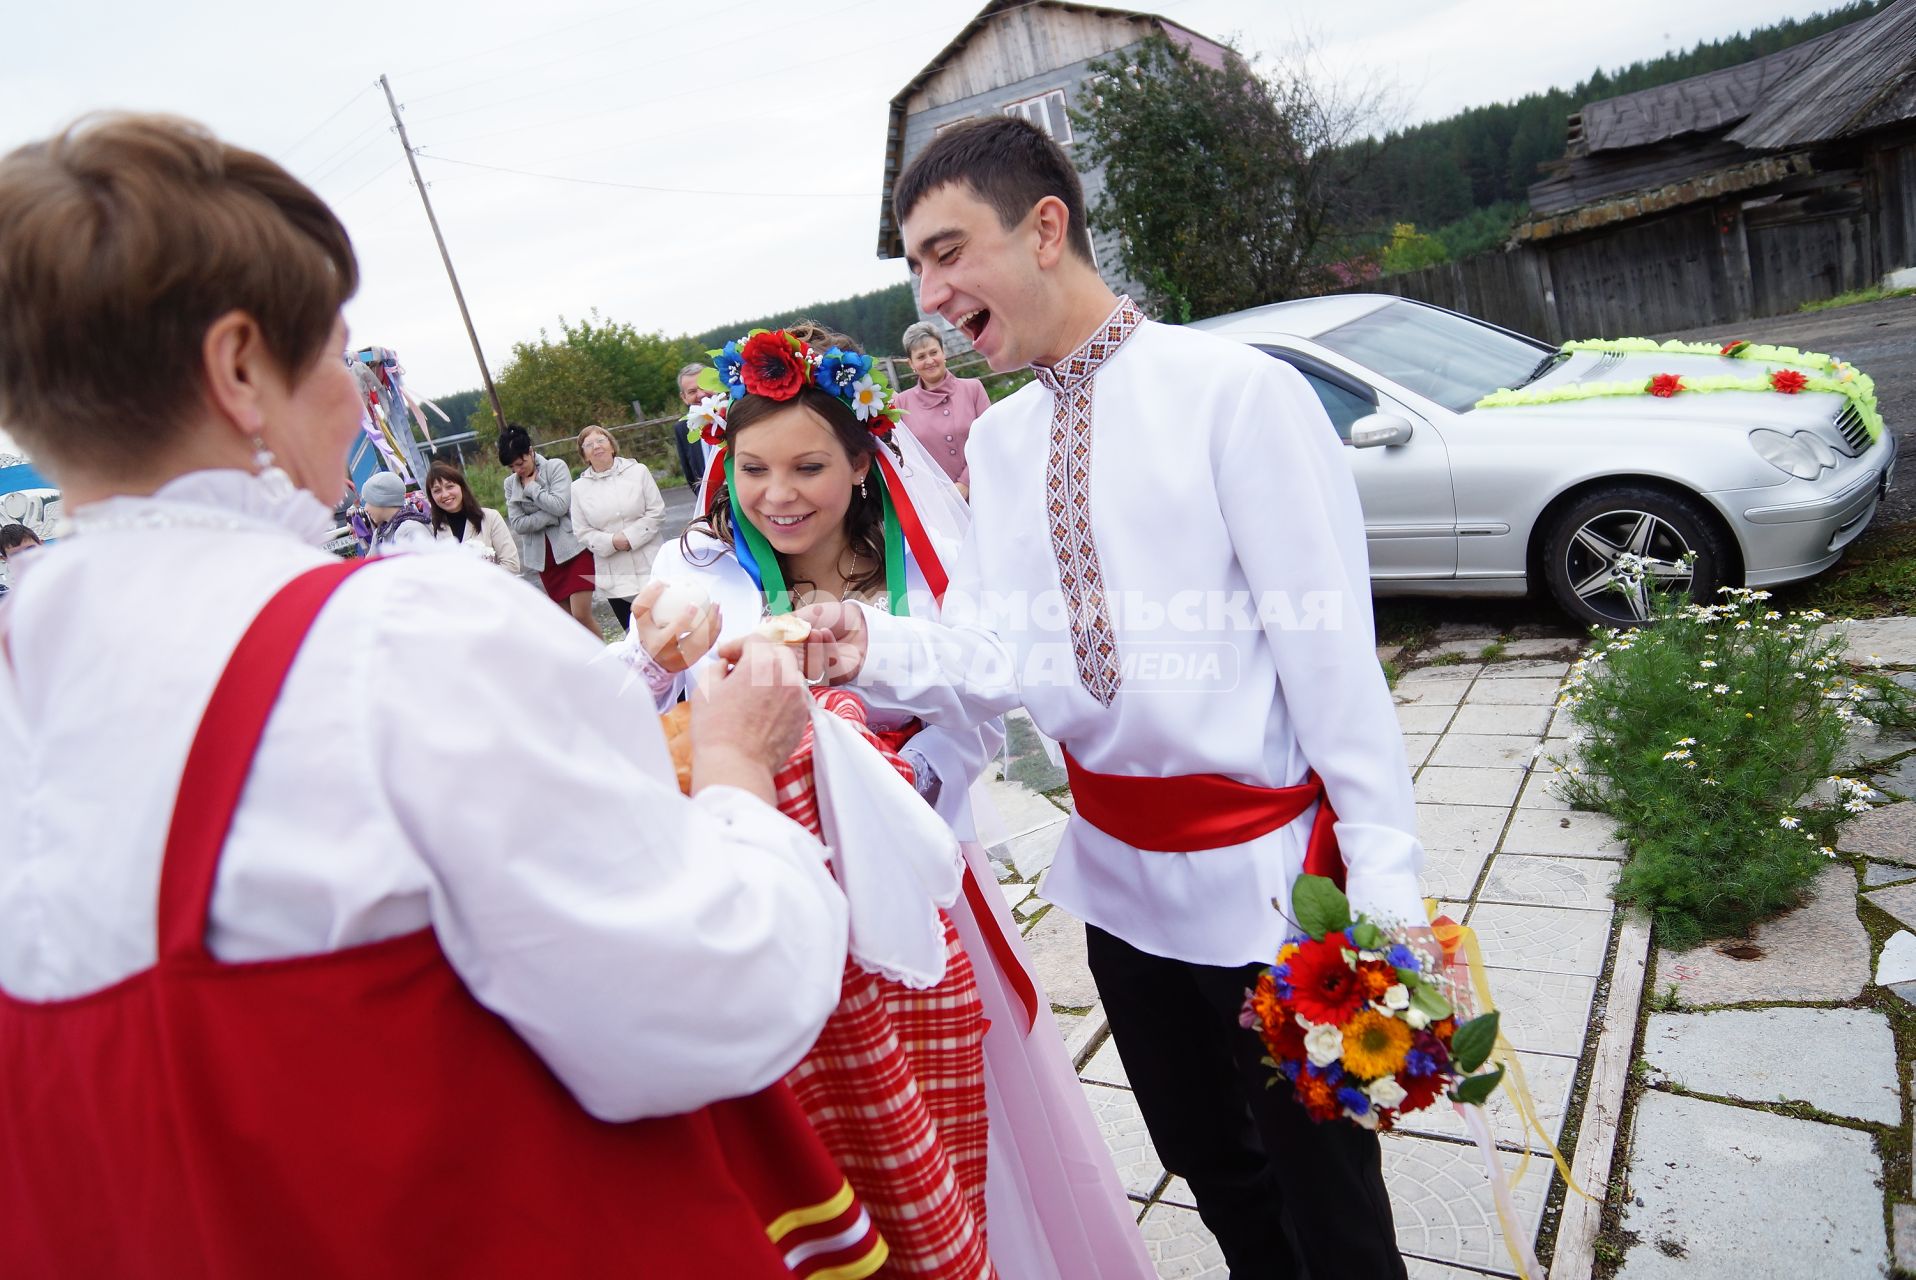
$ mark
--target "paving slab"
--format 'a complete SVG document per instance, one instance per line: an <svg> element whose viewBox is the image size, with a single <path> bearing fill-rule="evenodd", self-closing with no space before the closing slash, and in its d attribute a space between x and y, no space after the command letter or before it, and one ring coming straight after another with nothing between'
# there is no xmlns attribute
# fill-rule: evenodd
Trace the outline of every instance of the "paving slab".
<svg viewBox="0 0 1916 1280"><path fill-rule="evenodd" d="M1505 678L1476 681L1465 696L1465 705L1518 705L1552 707L1557 701L1561 680L1548 678Z"/></svg>
<svg viewBox="0 0 1916 1280"><path fill-rule="evenodd" d="M1007 907L1015 912L1030 898L1035 891L1036 886L1027 882L1009 881L998 885Z"/></svg>
<svg viewBox="0 0 1916 1280"><path fill-rule="evenodd" d="M1887 768L1873 773L1871 782L1879 788L1883 788L1905 798L1916 797L1916 754L1898 759Z"/></svg>
<svg viewBox="0 0 1916 1280"><path fill-rule="evenodd" d="M1916 618L1886 618L1870 620L1851 620L1833 625L1844 640L1846 658L1851 662L1865 663L1874 658L1887 665L1900 666L1916 665Z"/></svg>
<svg viewBox="0 0 1916 1280"><path fill-rule="evenodd" d="M1394 1132L1382 1140L1383 1171L1394 1212L1397 1242L1402 1252L1504 1275L1514 1272L1501 1238L1489 1184L1475 1147ZM1513 1193L1521 1230L1533 1239L1542 1214L1551 1165L1533 1157L1521 1180L1514 1177L1520 1156L1502 1152L1501 1159L1513 1178Z"/></svg>
<svg viewBox="0 0 1916 1280"><path fill-rule="evenodd" d="M1504 654L1507 658L1559 657L1580 650L1583 642L1580 637L1536 637L1510 640L1505 643Z"/></svg>
<svg viewBox="0 0 1916 1280"><path fill-rule="evenodd" d="M1865 863L1864 872L1864 886L1869 887L1916 880L1916 868L1892 864L1872 863Z"/></svg>
<svg viewBox="0 0 1916 1280"><path fill-rule="evenodd" d="M1196 1210L1161 1202L1147 1210L1140 1222L1140 1229L1147 1249L1160 1280L1229 1280L1229 1271L1220 1248L1203 1224Z"/></svg>
<svg viewBox="0 0 1916 1280"><path fill-rule="evenodd" d="M1513 816L1500 846L1502 853L1536 854L1575 857L1621 859L1627 852L1627 845L1615 837L1616 821L1605 814L1582 812L1519 809Z"/></svg>
<svg viewBox="0 0 1916 1280"><path fill-rule="evenodd" d="M986 845L998 844L1057 822L1062 812L1042 795L1018 783L995 779L985 782L985 793L990 806L977 805L977 819L981 838Z"/></svg>
<svg viewBox="0 0 1916 1280"><path fill-rule="evenodd" d="M1871 858L1916 867L1916 801L1903 801L1882 806L1848 821L1839 828L1836 847L1847 852L1859 853Z"/></svg>
<svg viewBox="0 0 1916 1280"><path fill-rule="evenodd" d="M1490 856L1487 849L1454 849L1425 847L1425 864L1422 875L1422 892L1424 896L1451 899L1468 899L1478 883L1484 864Z"/></svg>
<svg viewBox="0 0 1916 1280"><path fill-rule="evenodd" d="M1889 1265L1882 1217L1881 1165L1867 1133L1652 1090L1641 1095L1636 1113L1622 1228L1638 1237L1616 1275L1633 1280L1701 1280L1705 1277L1736 1277L1740 1280L1879 1280Z"/></svg>
<svg viewBox="0 0 1916 1280"><path fill-rule="evenodd" d="M1432 705L1401 705L1397 707L1397 716L1401 732L1405 734L1440 734L1445 731L1454 715L1456 708L1448 704Z"/></svg>
<svg viewBox="0 0 1916 1280"><path fill-rule="evenodd" d="M1474 702L1460 707L1449 729L1454 733L1483 734L1521 734L1535 740L1543 735L1553 713L1549 707L1516 705L1480 704Z"/></svg>
<svg viewBox="0 0 1916 1280"><path fill-rule="evenodd" d="M1195 1199L1185 1179L1181 1177L1172 1177L1159 1197L1163 1202L1178 1206L1196 1209Z"/></svg>
<svg viewBox="0 0 1916 1280"><path fill-rule="evenodd" d="M1572 1057L1581 1056L1586 1036L1596 1029L1591 1010L1596 984L1595 977L1486 967L1486 977L1500 1014L1500 1030L1515 1048Z"/></svg>
<svg viewBox="0 0 1916 1280"><path fill-rule="evenodd" d="M1505 805L1480 805L1419 802L1416 807L1417 835L1426 849L1447 848L1480 851L1487 854L1493 850L1510 814Z"/></svg>
<svg viewBox="0 0 1916 1280"><path fill-rule="evenodd" d="M1887 912L1904 928L1916 929L1916 882L1893 887L1880 889L1865 894L1865 899Z"/></svg>
<svg viewBox="0 0 1916 1280"><path fill-rule="evenodd" d="M1893 1032L1885 1016L1872 1010L1791 1008L1652 1014L1643 1040L1642 1053L1658 1082L1669 1081L1692 1091L1760 1103L1801 1102L1830 1114L1887 1125L1901 1121L1901 1092ZM1818 1049L1840 1056L1841 1070L1831 1070L1829 1057Z"/></svg>
<svg viewBox="0 0 1916 1280"><path fill-rule="evenodd" d="M1517 1058L1540 1119L1551 1141L1560 1133L1578 1064L1575 1058L1518 1051ZM1517 1146L1540 1152L1547 1150L1544 1139L1525 1129L1504 1088L1497 1089L1486 1106L1495 1139L1501 1146ZM1468 1142L1469 1135L1454 1106L1441 1099L1431 1107L1398 1119L1398 1128L1406 1132L1445 1137Z"/></svg>
<svg viewBox="0 0 1916 1280"><path fill-rule="evenodd" d="M1482 663L1425 663L1407 672L1400 678L1399 687L1416 685L1428 682L1470 682L1482 671Z"/></svg>
<svg viewBox="0 0 1916 1280"><path fill-rule="evenodd" d="M1083 1090L1127 1194L1148 1198L1156 1192L1165 1175L1165 1169L1155 1153L1135 1098L1129 1090L1094 1084L1084 1084Z"/></svg>
<svg viewBox="0 0 1916 1280"><path fill-rule="evenodd" d="M1571 805L1556 794L1554 784L1557 775L1547 765L1547 761L1540 761L1538 766L1532 769L1517 803L1517 808L1559 812L1571 811ZM1547 739L1544 746L1554 752L1553 744Z"/></svg>
<svg viewBox="0 0 1916 1280"><path fill-rule="evenodd" d="M1067 1008L1085 1008L1097 1001L1097 993L1085 957L1085 929L1083 923L1053 905L1024 935L1024 944L1039 982L1052 1004Z"/></svg>
<svg viewBox="0 0 1916 1280"><path fill-rule="evenodd" d="M1442 678L1413 679L1408 675L1393 688L1394 698L1399 705L1456 707L1462 700L1471 683L1469 678L1460 679L1450 675Z"/></svg>
<svg viewBox="0 0 1916 1280"><path fill-rule="evenodd" d="M1086 1064L1083 1070L1079 1073L1082 1080L1089 1082L1129 1088L1129 1082L1113 1038L1107 1039Z"/></svg>
<svg viewBox="0 0 1916 1280"><path fill-rule="evenodd" d="M1877 984L1889 986L1893 989L1916 985L1916 935L1906 930L1898 930L1885 940L1878 957L1874 980Z"/></svg>
<svg viewBox="0 0 1916 1280"><path fill-rule="evenodd" d="M1610 913L1535 906L1517 906L1492 903L1474 906L1467 921L1477 934L1486 965L1594 977L1601 974L1608 945L1612 918Z"/></svg>
<svg viewBox="0 0 1916 1280"><path fill-rule="evenodd" d="M1501 633L1501 628L1487 623L1455 620L1445 620L1436 624L1431 633L1435 641L1474 640L1485 643L1496 640Z"/></svg>
<svg viewBox="0 0 1916 1280"><path fill-rule="evenodd" d="M1424 765L1439 739L1439 734L1434 733L1422 734L1403 733L1402 736L1404 744L1407 764L1413 770Z"/></svg>
<svg viewBox="0 0 1916 1280"><path fill-rule="evenodd" d="M1609 894L1620 876L1620 865L1599 859L1550 857L1535 855L1499 854L1477 898L1481 901L1560 907L1609 912L1615 908Z"/></svg>
<svg viewBox="0 0 1916 1280"><path fill-rule="evenodd" d="M1755 928L1747 949L1738 943L1707 945L1682 953L1659 949L1656 967L1656 988L1676 985L1679 1002L1685 1006L1784 1001L1841 1003L1857 999L1870 975L1868 938L1856 913L1857 879L1850 867L1839 864L1825 868L1811 886L1805 905ZM1735 946L1739 954L1760 953L1743 960L1724 952L1724 946ZM1804 956L1816 956L1817 964L1804 964Z"/></svg>
<svg viewBox="0 0 1916 1280"><path fill-rule="evenodd" d="M1473 768L1427 765L1419 772L1414 785L1415 798L1419 803L1507 806L1514 801L1525 776L1525 770L1518 768Z"/></svg>
<svg viewBox="0 0 1916 1280"><path fill-rule="evenodd" d="M1013 865L1021 879L1036 882L1051 865L1061 842L1068 820L1060 813L1056 819L1048 824L1013 838L1004 844L1005 856Z"/></svg>
<svg viewBox="0 0 1916 1280"><path fill-rule="evenodd" d="M1464 659L1478 659L1486 647L1497 642L1494 635L1487 637L1443 640L1429 646L1421 654L1426 662L1433 661L1441 656L1454 655Z"/></svg>
<svg viewBox="0 0 1916 1280"><path fill-rule="evenodd" d="M1430 758L1430 764L1438 766L1503 769L1528 767L1537 754L1540 739L1530 734L1478 734L1461 732L1454 723L1437 745Z"/></svg>
<svg viewBox="0 0 1916 1280"><path fill-rule="evenodd" d="M1487 1273L1481 1271L1454 1266L1449 1264L1406 1254L1404 1260L1406 1264L1408 1280L1483 1280Z"/></svg>
<svg viewBox="0 0 1916 1280"><path fill-rule="evenodd" d="M1486 664L1479 679L1494 679L1517 678L1561 680L1568 674L1569 663L1561 660L1528 659L1494 660Z"/></svg>
<svg viewBox="0 0 1916 1280"><path fill-rule="evenodd" d="M1892 1247L1896 1267L1907 1272L1916 1270L1916 1205L1897 1204L1892 1207Z"/></svg>

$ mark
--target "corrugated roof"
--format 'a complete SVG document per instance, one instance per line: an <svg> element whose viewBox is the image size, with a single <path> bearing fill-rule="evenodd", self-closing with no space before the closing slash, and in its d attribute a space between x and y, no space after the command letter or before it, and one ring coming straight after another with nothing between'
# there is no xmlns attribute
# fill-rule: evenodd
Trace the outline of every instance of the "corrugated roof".
<svg viewBox="0 0 1916 1280"><path fill-rule="evenodd" d="M1916 80L1916 0L1899 0L1872 17L1830 34L1837 42L1752 109L1745 120L1727 137L1753 150L1773 150L1825 142L1865 129L1882 127L1912 118L1910 84Z"/></svg>
<svg viewBox="0 0 1916 1280"><path fill-rule="evenodd" d="M1714 131L1744 119L1787 80L1796 75L1854 28L1845 28L1753 61L1586 105L1581 113L1586 152L1591 154L1645 146L1682 135Z"/></svg>

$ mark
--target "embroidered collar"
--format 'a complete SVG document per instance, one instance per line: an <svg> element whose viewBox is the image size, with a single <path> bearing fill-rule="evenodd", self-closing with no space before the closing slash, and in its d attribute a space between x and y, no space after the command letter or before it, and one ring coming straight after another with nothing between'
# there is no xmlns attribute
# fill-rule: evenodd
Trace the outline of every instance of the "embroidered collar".
<svg viewBox="0 0 1916 1280"><path fill-rule="evenodd" d="M297 487L276 467L255 475L240 470L212 469L184 474L168 482L150 496L120 495L87 504L67 513L71 533L78 534L123 530L194 528L289 534L316 545L334 529L332 514L315 496Z"/></svg>
<svg viewBox="0 0 1916 1280"><path fill-rule="evenodd" d="M1037 380L1055 395L1065 390L1074 389L1091 379L1146 319L1128 295L1121 295L1115 308L1098 329L1076 350L1053 366L1033 365Z"/></svg>

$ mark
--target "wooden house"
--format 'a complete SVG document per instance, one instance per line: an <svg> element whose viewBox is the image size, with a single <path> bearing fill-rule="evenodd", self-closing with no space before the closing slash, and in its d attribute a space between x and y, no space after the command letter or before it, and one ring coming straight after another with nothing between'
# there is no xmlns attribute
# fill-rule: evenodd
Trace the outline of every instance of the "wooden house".
<svg viewBox="0 0 1916 1280"><path fill-rule="evenodd" d="M1092 78L1091 64L1118 54L1153 35L1164 36L1213 66L1223 66L1227 48L1174 22L1152 14L1057 0L990 0L890 102L877 247L879 258L902 258L905 249L891 206L893 186L909 162L943 128L987 114L1018 114L1045 129L1073 156L1076 143L1068 112L1078 108ZM1112 237L1093 235L1094 252L1101 274L1115 290L1141 295L1141 286L1123 277L1118 248ZM1103 192L1102 170L1078 165L1089 210ZM968 346L960 333L949 331L946 342L954 349Z"/></svg>

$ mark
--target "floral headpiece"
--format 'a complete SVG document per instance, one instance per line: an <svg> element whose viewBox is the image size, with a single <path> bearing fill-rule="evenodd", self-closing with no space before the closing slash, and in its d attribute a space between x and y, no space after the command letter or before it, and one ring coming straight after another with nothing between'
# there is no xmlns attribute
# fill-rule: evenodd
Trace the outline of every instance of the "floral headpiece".
<svg viewBox="0 0 1916 1280"><path fill-rule="evenodd" d="M710 393L687 413L688 438L716 445L724 442L729 405L750 394L778 401L788 401L810 384L842 400L874 435L884 437L900 422L903 413L894 405L894 394L870 356L836 347L822 353L785 331L758 329L711 352L712 366L700 372L699 387Z"/></svg>

